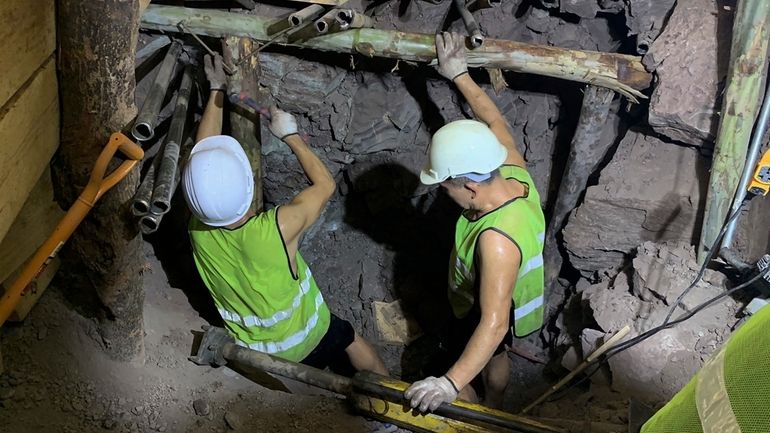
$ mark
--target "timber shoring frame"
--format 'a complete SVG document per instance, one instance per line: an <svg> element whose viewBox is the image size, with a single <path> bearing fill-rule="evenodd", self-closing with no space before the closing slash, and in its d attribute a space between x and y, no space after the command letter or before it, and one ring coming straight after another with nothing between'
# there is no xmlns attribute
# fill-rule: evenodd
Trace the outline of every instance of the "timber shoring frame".
<svg viewBox="0 0 770 433"><path fill-rule="evenodd" d="M650 86L651 74L646 71L639 57L613 53L606 53L551 47L497 39L487 39L482 47L467 52L468 64L472 67L494 68L554 77L609 88L635 101L645 97L640 91ZM435 47L435 35L365 28L325 34L289 44L283 37L277 39L274 44L345 53L356 53L371 57L380 57L421 62L434 62L436 58ZM195 9L173 6L150 5L142 16L141 25L142 29L172 32L179 32L179 23L184 23L185 29L195 34L216 37L239 36L262 42L271 41L267 29L277 19L209 9Z"/></svg>

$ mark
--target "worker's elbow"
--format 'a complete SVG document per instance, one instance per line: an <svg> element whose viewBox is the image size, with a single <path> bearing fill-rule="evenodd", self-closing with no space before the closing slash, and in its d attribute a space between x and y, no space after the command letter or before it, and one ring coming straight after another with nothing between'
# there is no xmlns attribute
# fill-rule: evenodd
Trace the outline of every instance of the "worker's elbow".
<svg viewBox="0 0 770 433"><path fill-rule="evenodd" d="M323 182L318 185L319 189L323 195L324 199L327 201L332 197L336 190L337 185L333 178L330 177L329 179Z"/></svg>
<svg viewBox="0 0 770 433"><path fill-rule="evenodd" d="M508 320L502 319L492 319L487 321L486 327L492 336L497 340L501 341L504 337L508 331L509 325Z"/></svg>

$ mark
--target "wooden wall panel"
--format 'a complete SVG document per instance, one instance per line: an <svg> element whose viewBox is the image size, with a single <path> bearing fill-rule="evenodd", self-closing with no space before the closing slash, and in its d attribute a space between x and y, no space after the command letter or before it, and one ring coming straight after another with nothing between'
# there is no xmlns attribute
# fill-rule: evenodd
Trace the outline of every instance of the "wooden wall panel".
<svg viewBox="0 0 770 433"><path fill-rule="evenodd" d="M4 238L10 227L42 173L46 170L59 142L59 109L57 83L54 60L51 56L44 66L37 71L33 79L10 100L0 112L0 192L0 239Z"/></svg>
<svg viewBox="0 0 770 433"><path fill-rule="evenodd" d="M0 107L2 107L45 61L53 53L56 46L55 17L55 0L0 0Z"/></svg>
<svg viewBox="0 0 770 433"><path fill-rule="evenodd" d="M4 281L27 260L48 237L65 213L54 200L53 186L49 169L46 169L37 182L19 214L0 244L0 281Z"/></svg>

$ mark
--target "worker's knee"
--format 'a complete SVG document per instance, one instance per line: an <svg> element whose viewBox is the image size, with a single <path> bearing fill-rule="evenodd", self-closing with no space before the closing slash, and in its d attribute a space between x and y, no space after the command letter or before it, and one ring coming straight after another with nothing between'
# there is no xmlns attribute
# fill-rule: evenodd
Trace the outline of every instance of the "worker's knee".
<svg viewBox="0 0 770 433"><path fill-rule="evenodd" d="M510 360L505 352L504 352L492 358L485 368L483 374L485 385L489 391L494 392L501 393L504 391L508 384L510 372Z"/></svg>

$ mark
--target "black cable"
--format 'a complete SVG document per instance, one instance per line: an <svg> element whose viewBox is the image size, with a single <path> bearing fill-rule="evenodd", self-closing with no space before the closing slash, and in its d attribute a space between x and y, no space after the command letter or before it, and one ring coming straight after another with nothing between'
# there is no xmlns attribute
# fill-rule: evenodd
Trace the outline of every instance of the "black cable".
<svg viewBox="0 0 770 433"><path fill-rule="evenodd" d="M754 195L747 195L743 202L729 217L722 227L707 255L702 264L696 277L692 282L677 298L669 310L663 323L664 324L668 323L671 317L683 299L689 292L693 288L700 282L704 275L708 265L714 257L718 248L717 248L731 223L739 216L744 206Z"/></svg>
<svg viewBox="0 0 770 433"><path fill-rule="evenodd" d="M586 369L593 365L597 367L578 381L572 384L556 396L547 400L551 402L564 397L568 391L583 383L599 371L602 363L607 361L613 356L639 343L663 330L668 329L687 320L704 309L721 299L749 286L765 275L770 273L770 267L765 273L760 273L748 281L702 303L689 312L683 314L673 321L669 320L687 293L699 283L703 277L708 265L714 257L718 246L725 234L729 226L740 214L746 203L753 198L755 194L748 194L741 205L730 215L722 226L696 276L689 286L679 295L669 310L663 323L631 339L616 345L607 351L602 357L595 360L586 367Z"/></svg>

